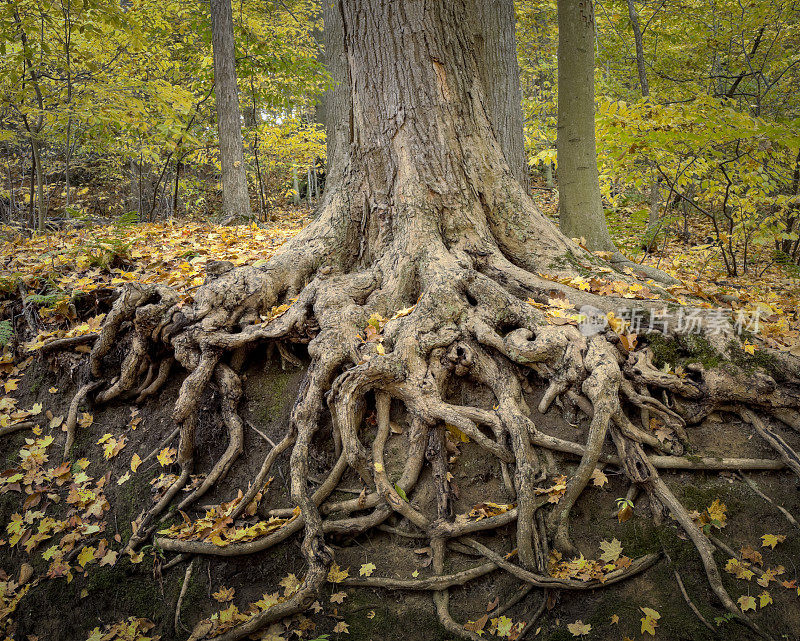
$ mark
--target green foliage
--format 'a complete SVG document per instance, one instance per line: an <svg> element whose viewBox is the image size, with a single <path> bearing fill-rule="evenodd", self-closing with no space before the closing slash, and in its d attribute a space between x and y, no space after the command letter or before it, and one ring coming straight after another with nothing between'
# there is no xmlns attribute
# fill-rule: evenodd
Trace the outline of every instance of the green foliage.
<svg viewBox="0 0 800 641"><path fill-rule="evenodd" d="M742 5L734 0L687 0L675 11L666 3L635 1L643 34L645 65L651 93L647 100L642 98L627 0L606 0L596 4L596 73L598 162L605 199L612 208L625 207L630 193L649 200L656 182L661 205L659 225L648 230L649 221L641 217L633 222L641 232L643 244L651 245L653 235L676 228L680 218L693 215L705 220L710 232L709 252L721 258L731 276L747 273L755 255L765 255L777 248L792 261L800 261L800 222L797 173L800 167L800 96L795 89L800 79L800 55L796 46L800 32L800 8L787 0ZM558 34L554 0L517 2L518 38L526 138L531 165L555 160L557 85L556 57ZM641 210L649 212L649 202Z"/></svg>
<svg viewBox="0 0 800 641"><path fill-rule="evenodd" d="M36 0L23 0L0 4L0 139L24 157L31 139L40 140L56 153L45 155L46 173L61 173L67 148L71 149L72 182L69 193L60 186L50 190L51 208L63 203L66 216L79 217L89 189L86 180L107 184L139 201L140 215L147 219L174 199L169 197L178 173L177 197L190 209L207 206L206 185L219 188L213 177L219 173L213 89L213 61L208 4L137 0L122 5L116 0L59 0L53 4ZM252 185L260 182L254 172L265 159L256 158L257 153L273 156L264 141L278 138L283 141L276 167L269 166L276 193L285 187L292 163L304 168L324 156L324 134L309 123L317 96L329 85L329 78L318 61L319 46L314 36L320 25L319 6L311 0L291 0L265 3L247 0L235 5L234 14L238 72L248 141L246 161ZM121 213L129 208L123 197L94 204L101 213ZM21 189L17 200L28 203L29 194Z"/></svg>
<svg viewBox="0 0 800 641"><path fill-rule="evenodd" d="M10 320L2 320L0 323L0 348L4 348L10 343L13 338L14 334L14 329L12 324Z"/></svg>

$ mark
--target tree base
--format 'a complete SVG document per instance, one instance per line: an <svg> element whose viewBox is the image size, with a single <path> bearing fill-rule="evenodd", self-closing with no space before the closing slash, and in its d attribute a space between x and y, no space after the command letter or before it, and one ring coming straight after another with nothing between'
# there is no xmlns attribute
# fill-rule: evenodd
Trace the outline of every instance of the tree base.
<svg viewBox="0 0 800 641"><path fill-rule="evenodd" d="M178 462L182 473L155 506L141 516L125 549L134 550L153 535L163 514L172 507L186 511L226 476L243 449L245 425L237 410L243 391L239 371L254 347L267 342L292 361L287 343L306 344L310 363L282 440L276 441L243 496L224 509L234 524L262 491L279 454L290 450L290 498L298 511L277 510L281 526L254 540L224 544L182 537L179 525L155 540L164 552L232 557L262 551L301 531L306 573L296 592L226 632L214 627L205 634L240 640L269 624L307 609L314 601L335 560L328 541L363 534L398 518L414 536L429 542L435 578L427 581L368 578L350 579L346 584L431 591L440 621L450 633L474 640L480 636L454 621L449 612L448 589L500 567L533 587L549 590L585 590L628 578L652 565L656 557L643 557L594 583L551 576L553 549L568 558L578 552L570 537L570 513L602 462L617 465L628 481L646 492L657 522L669 511L696 547L714 594L730 615L761 635L756 625L742 614L724 587L713 554L715 547L658 474L657 468L733 469L788 466L800 475L800 463L794 449L752 410L774 416L798 428L797 362L780 354L771 354L772 372L688 367L684 376L656 368L647 346L630 352L611 329L587 338L571 324L552 325L542 305L558 287L523 268L546 259L555 248L573 249L564 238L538 236L539 255L507 254L528 245L527 237L504 236L510 225L462 219L462 227L441 231L434 216L417 216L416 235L393 236L378 229L361 235L375 242L357 247L330 232L341 228L348 239L350 226L336 226L337 209L333 207L261 269L213 265L207 282L188 305L166 287L131 285L117 301L90 356L90 370L98 380L81 388L75 404L102 380L108 382L95 400L103 404L124 395L141 401L157 392L175 360L187 373L172 414L179 429ZM454 513L452 476L446 429L473 442L495 461L514 506L480 519ZM690 426L719 410L739 412L776 451L779 462L682 456L691 449ZM218 390L229 445L198 486L178 500L195 467L195 439L201 395L211 385ZM556 402L566 416L585 416L589 422L584 445L551 435L534 420L525 390L544 389L535 412L544 417ZM408 448L398 477L388 474L385 449L397 411L408 417ZM469 537L515 523L516 560L512 562ZM312 482L310 455L319 438L331 445L334 462L318 485ZM567 452L581 457L553 503L551 491L540 489L563 471L550 452ZM117 378L101 377L103 360L127 332L132 337ZM484 559L464 575L447 575L444 564L453 547ZM468 381L492 395L492 408L452 401L451 394ZM357 475L365 490L358 498L334 501L331 497L347 472ZM570 290L571 301L606 309L621 302ZM431 492L433 505L424 510L414 500L421 492ZM363 432L364 418L375 421L375 434ZM659 438L652 428L655 424L670 438Z"/></svg>

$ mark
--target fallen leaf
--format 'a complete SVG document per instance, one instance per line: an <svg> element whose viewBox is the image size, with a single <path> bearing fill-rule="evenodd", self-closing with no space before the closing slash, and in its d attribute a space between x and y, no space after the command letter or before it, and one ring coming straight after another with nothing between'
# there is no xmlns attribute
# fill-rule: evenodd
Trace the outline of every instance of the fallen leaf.
<svg viewBox="0 0 800 641"><path fill-rule="evenodd" d="M743 613L748 610L756 610L756 600L753 596L748 596L743 595L737 600Z"/></svg>
<svg viewBox="0 0 800 641"><path fill-rule="evenodd" d="M573 623L567 625L567 629L573 636L578 637L588 635L592 628L591 624L585 624L580 620L578 620Z"/></svg>
<svg viewBox="0 0 800 641"><path fill-rule="evenodd" d="M232 601L234 597L235 592L235 588L228 588L221 586L216 592L212 594L212 598L221 603Z"/></svg>
<svg viewBox="0 0 800 641"><path fill-rule="evenodd" d="M619 558L622 553L622 546L619 540L615 538L611 542L605 541L600 541L600 547L603 552L600 557L604 561L611 563L615 562Z"/></svg>
<svg viewBox="0 0 800 641"><path fill-rule="evenodd" d="M776 545L785 541L786 537L785 535L780 535L766 534L761 536L762 542L762 547L769 547L773 549L777 546Z"/></svg>
<svg viewBox="0 0 800 641"><path fill-rule="evenodd" d="M598 487L602 487L608 483L608 478L601 469L595 468L593 472L591 477L594 485Z"/></svg>

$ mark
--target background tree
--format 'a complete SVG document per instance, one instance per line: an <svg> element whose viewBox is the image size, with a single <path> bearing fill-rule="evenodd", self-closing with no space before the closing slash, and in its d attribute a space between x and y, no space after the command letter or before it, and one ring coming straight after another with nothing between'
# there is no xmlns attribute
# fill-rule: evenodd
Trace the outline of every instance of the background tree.
<svg viewBox="0 0 800 641"><path fill-rule="evenodd" d="M211 26L214 63L214 87L219 134L219 143L222 174L222 188L223 212L228 220L247 219L252 217L244 156L241 126L241 115L238 91L232 11L230 0L211 0Z"/></svg>
<svg viewBox="0 0 800 641"><path fill-rule="evenodd" d="M616 249L608 232L600 193L595 134L594 107L595 39L593 0L558 0L558 134L557 139L559 182L559 223L563 233L572 238L583 238L590 249L610 252Z"/></svg>

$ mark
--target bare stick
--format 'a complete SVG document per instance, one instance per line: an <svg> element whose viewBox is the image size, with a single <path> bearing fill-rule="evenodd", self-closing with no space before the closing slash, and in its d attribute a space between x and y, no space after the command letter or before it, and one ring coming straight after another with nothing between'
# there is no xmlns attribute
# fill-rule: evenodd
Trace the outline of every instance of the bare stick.
<svg viewBox="0 0 800 641"><path fill-rule="evenodd" d="M184 597L187 591L190 579L191 579L194 562L194 560L192 560L187 567L176 606L174 621L174 629L176 636L180 632L179 628L182 627L180 623L181 608Z"/></svg>

